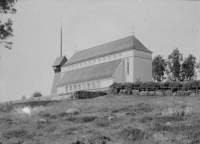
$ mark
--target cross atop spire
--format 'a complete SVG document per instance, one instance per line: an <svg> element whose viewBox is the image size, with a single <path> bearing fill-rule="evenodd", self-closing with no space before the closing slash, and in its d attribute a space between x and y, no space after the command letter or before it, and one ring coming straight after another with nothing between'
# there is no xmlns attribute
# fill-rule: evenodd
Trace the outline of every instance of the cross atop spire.
<svg viewBox="0 0 200 144"><path fill-rule="evenodd" d="M135 29L134 25L132 25L132 32L134 35L134 29Z"/></svg>

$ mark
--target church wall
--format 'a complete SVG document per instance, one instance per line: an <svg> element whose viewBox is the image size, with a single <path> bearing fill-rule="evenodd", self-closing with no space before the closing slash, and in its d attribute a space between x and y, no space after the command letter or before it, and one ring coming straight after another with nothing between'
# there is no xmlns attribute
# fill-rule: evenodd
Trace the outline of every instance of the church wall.
<svg viewBox="0 0 200 144"><path fill-rule="evenodd" d="M57 90L56 85L59 81L61 78L61 74L59 73L55 73L54 75L53 86L52 84L51 94L57 94Z"/></svg>
<svg viewBox="0 0 200 144"><path fill-rule="evenodd" d="M122 83L126 82L125 71L125 61L123 60L116 71L113 75L113 82Z"/></svg>
<svg viewBox="0 0 200 144"><path fill-rule="evenodd" d="M113 83L113 79L112 77L110 78L99 79L91 81L87 81L79 83L69 84L71 85L58 86L57 89L57 94L62 93L66 93L68 90L68 92L74 92L74 87L75 85L78 91L79 84L81 86L81 90L91 90L91 91L95 90L99 90L108 89L108 87ZM93 88L93 84L95 83L95 88ZM88 87L88 83L90 84L90 88ZM85 89L83 85L85 84ZM70 89L71 86L72 90L72 91ZM67 86L67 90L66 92L66 88Z"/></svg>
<svg viewBox="0 0 200 144"><path fill-rule="evenodd" d="M65 87L63 86L61 87L57 87L57 94L64 93L65 93Z"/></svg>
<svg viewBox="0 0 200 144"><path fill-rule="evenodd" d="M152 79L152 54L150 53L145 52L136 50L134 52L134 82L138 80L139 78L140 80L141 81L151 81Z"/></svg>

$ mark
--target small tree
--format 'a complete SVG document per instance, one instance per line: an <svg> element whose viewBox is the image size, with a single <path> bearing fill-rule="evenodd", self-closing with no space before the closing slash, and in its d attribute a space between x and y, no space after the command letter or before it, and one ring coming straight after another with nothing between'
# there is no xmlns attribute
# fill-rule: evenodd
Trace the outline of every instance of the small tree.
<svg viewBox="0 0 200 144"><path fill-rule="evenodd" d="M9 40L10 37L13 37L13 33L12 24L13 24L11 19L8 19L7 22L3 23L2 22L1 20L0 23L0 44L5 46L5 48L11 49L12 45L12 42L10 41ZM14 8L14 5L17 0L1 0L0 3L0 14L7 14L9 13L14 14L18 11Z"/></svg>
<svg viewBox="0 0 200 144"><path fill-rule="evenodd" d="M168 75L168 79L172 81L183 81L183 79L181 77L181 67L183 59L183 57L181 53L179 52L178 48L175 48L172 53L168 56L167 66L166 73Z"/></svg>
<svg viewBox="0 0 200 144"><path fill-rule="evenodd" d="M32 97L41 97L42 95L42 93L37 91L38 92L34 92Z"/></svg>
<svg viewBox="0 0 200 144"><path fill-rule="evenodd" d="M159 55L157 56L153 59L152 66L152 72L154 81L158 81L161 82L164 78L164 74L166 67L166 63L162 56Z"/></svg>
<svg viewBox="0 0 200 144"><path fill-rule="evenodd" d="M22 99L23 100L27 99L26 98L23 94Z"/></svg>
<svg viewBox="0 0 200 144"><path fill-rule="evenodd" d="M191 54L190 54L187 59L186 57L182 65L181 75L183 80L188 80L186 81L194 80L196 75L195 72L195 68L199 67L198 66L196 62L196 57Z"/></svg>

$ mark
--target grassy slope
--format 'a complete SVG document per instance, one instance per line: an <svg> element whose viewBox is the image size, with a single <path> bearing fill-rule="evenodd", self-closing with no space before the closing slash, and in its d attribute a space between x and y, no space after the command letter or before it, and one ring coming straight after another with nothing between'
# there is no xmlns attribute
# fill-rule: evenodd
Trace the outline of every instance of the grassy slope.
<svg viewBox="0 0 200 144"><path fill-rule="evenodd" d="M70 144L73 142L81 141L86 144L90 143L126 144L128 143L149 144L159 143L176 144L200 144L200 101L198 96L186 97L174 97L142 96L125 96L123 95L119 96L107 95L109 96L99 97L94 99L80 100L71 100L73 101L66 100L58 103L43 107L39 107L33 108L31 115L20 113L19 109L14 110L9 113L0 113L0 132L1 140L5 143L13 143L22 140L26 143L45 143ZM68 115L64 112L69 108L73 108L81 110L81 113L77 115ZM47 123L41 123L37 121L42 118L46 119ZM110 115L114 118L111 120L107 119Z"/></svg>

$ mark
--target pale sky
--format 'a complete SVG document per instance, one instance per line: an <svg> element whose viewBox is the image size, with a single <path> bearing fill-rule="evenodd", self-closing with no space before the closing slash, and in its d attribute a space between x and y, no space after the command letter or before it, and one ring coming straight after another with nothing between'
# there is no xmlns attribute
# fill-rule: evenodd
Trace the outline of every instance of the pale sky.
<svg viewBox="0 0 200 144"><path fill-rule="evenodd" d="M63 53L68 59L74 54L75 50L81 50L119 39L132 35L132 27L134 24L134 34L149 50L153 51L153 57L159 54L166 58L173 50L177 46L185 58L191 53L200 60L200 2L196 1L172 1L128 0L61 0L21 0L16 3L17 14L13 15L0 15L0 18L5 21L9 16L13 21L14 36L12 39L14 44L12 50L5 49L0 44L0 102L5 101L21 99L24 94L28 99L36 91L41 91L43 95L50 95L54 74L52 64L59 55L60 51L60 36L61 18L62 16L63 38Z"/></svg>

